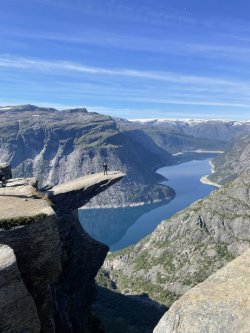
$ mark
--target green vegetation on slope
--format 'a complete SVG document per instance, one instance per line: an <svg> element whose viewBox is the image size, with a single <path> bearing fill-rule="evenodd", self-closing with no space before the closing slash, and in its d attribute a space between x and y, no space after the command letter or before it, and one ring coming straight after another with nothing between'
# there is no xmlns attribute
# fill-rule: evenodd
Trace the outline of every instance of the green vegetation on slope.
<svg viewBox="0 0 250 333"><path fill-rule="evenodd" d="M98 284L110 289L114 289L122 293L134 293L138 294L145 293L152 299L168 307L185 292L197 284L203 281L214 272L243 252L250 244L250 222L249 211L250 207L249 196L250 177L249 173L245 173L234 181L223 188L210 194L207 198L198 201L183 211L178 213L168 220L162 222L153 233L135 245L121 251L109 254L97 278Z"/></svg>

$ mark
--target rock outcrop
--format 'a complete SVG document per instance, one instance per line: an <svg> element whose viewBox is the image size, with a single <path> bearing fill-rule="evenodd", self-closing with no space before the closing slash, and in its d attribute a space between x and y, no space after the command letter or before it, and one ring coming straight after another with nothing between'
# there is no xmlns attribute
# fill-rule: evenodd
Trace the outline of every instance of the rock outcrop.
<svg viewBox="0 0 250 333"><path fill-rule="evenodd" d="M89 308L94 292L94 279L106 256L108 251L108 247L92 239L82 228L78 219L78 213L77 209L87 203L93 197L124 177L124 174L120 172L114 172L104 176L102 173L86 176L55 187L48 191L48 197L54 205L59 221L59 231L62 248L61 260L62 266L62 272L57 283L52 286L52 290L54 297L54 306L55 320L58 333L83 332L87 324L87 317L83 315Z"/></svg>
<svg viewBox="0 0 250 333"><path fill-rule="evenodd" d="M0 189L0 204L1 208L0 227L0 243L10 246L13 250L16 256L18 265L23 281L36 304L37 311L41 322L41 332L54 332L54 322L52 312L52 303L50 285L57 280L61 270L60 257L61 249L58 231L58 223L56 215L54 211L47 200L43 200L34 186L34 182L31 178L26 180L20 179L8 181L6 188Z"/></svg>
<svg viewBox="0 0 250 333"><path fill-rule="evenodd" d="M20 272L17 266L15 254L9 246L0 244L0 316L0 332L17 333L24 331L32 332L40 332L40 322L34 301L23 282Z"/></svg>
<svg viewBox="0 0 250 333"><path fill-rule="evenodd" d="M84 231L79 222L76 208L87 202L93 197L124 177L123 173L115 172L111 175L91 175L75 181L53 188L48 192L38 192L36 179L12 179L8 181L6 187L0 189L0 203L1 209L0 226L0 287L1 299L0 304L0 332L9 333L25 331L30 333L77 332L85 332L88 320L88 311L93 294L94 278L104 259L108 250L106 246L91 239ZM8 297L17 287L19 291L15 296L15 307ZM8 325L8 318L12 317L12 323Z"/></svg>
<svg viewBox="0 0 250 333"><path fill-rule="evenodd" d="M201 333L205 332L214 333L249 333L250 329L250 250L247 250L244 254L231 262L210 277L206 280L189 291L173 304L169 311L164 315L156 327L153 333Z"/></svg>
<svg viewBox="0 0 250 333"><path fill-rule="evenodd" d="M48 197L54 204L57 211L63 212L72 211L86 205L92 198L108 188L119 180L120 180L125 176L120 172L110 172L104 177L103 173L93 174L86 176L70 181L65 184L58 185L47 191Z"/></svg>

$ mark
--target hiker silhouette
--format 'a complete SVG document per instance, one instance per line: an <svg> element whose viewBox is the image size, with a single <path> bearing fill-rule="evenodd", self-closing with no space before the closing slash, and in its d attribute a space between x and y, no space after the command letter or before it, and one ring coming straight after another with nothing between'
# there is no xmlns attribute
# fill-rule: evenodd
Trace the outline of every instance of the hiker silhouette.
<svg viewBox="0 0 250 333"><path fill-rule="evenodd" d="M109 174L107 173L108 167L106 161L105 163L104 161L103 166L104 175L105 175Z"/></svg>

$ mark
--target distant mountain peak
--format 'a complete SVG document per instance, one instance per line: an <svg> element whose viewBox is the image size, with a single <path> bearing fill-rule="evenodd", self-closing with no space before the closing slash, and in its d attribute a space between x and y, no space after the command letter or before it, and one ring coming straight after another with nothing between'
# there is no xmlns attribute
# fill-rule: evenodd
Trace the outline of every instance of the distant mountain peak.
<svg viewBox="0 0 250 333"><path fill-rule="evenodd" d="M249 124L250 126L250 120L243 121L238 120L226 119L192 119L170 118L143 118L139 119L130 119L131 122L150 123L155 123L153 124L161 123L159 124L166 123L190 123L188 124L197 123L222 123L239 124L237 125L245 124Z"/></svg>

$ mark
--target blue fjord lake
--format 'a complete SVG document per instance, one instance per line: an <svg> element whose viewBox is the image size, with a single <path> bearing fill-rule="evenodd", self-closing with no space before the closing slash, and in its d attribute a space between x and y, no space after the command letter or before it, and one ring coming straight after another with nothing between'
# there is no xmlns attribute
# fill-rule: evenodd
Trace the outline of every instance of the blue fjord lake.
<svg viewBox="0 0 250 333"><path fill-rule="evenodd" d="M161 183L172 187L176 193L174 199L169 202L163 202L134 207L120 208L90 209L85 209L79 210L79 215L81 224L91 237L109 245L111 251L119 250L136 243L154 230L161 221L170 217L188 206L197 200L203 198L216 188L213 186L204 184L200 182L200 178L211 173L211 168L209 164L209 159L203 160L195 160L172 166L168 166L158 169L157 172L167 178L168 180Z"/></svg>

